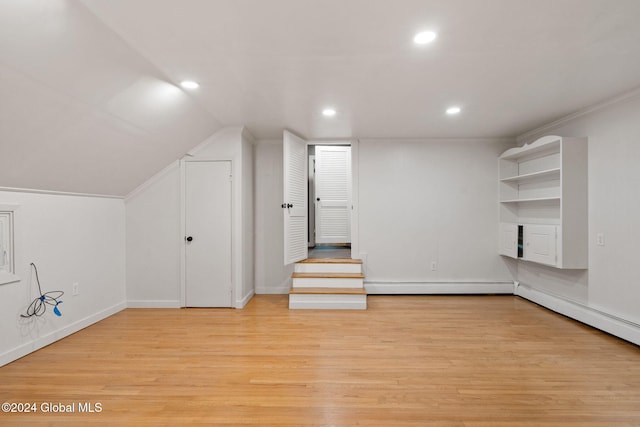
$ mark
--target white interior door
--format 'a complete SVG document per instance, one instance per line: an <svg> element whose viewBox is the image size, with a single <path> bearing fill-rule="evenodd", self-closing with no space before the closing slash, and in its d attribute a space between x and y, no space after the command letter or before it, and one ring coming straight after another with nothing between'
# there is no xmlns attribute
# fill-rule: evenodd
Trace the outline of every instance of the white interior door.
<svg viewBox="0 0 640 427"><path fill-rule="evenodd" d="M226 161L185 162L185 306L190 307L232 307L231 244L231 161Z"/></svg>
<svg viewBox="0 0 640 427"><path fill-rule="evenodd" d="M284 131L283 140L283 177L284 187L283 191L284 197L282 206L284 222L284 264L287 265L307 258L308 252L308 245L307 241L308 231L307 215L308 197L307 148L307 142L301 138L287 131Z"/></svg>
<svg viewBox="0 0 640 427"><path fill-rule="evenodd" d="M351 147L345 146L315 146L316 167L315 174L315 204L316 208L315 235L315 243L350 243L351 231Z"/></svg>

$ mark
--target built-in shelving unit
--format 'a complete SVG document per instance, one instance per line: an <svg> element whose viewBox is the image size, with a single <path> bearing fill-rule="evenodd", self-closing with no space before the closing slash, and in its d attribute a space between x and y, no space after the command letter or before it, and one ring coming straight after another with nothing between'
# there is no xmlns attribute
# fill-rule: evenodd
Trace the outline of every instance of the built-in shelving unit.
<svg viewBox="0 0 640 427"><path fill-rule="evenodd" d="M503 153L499 158L500 178L500 239L499 254L561 268L583 269L588 267L587 236L588 232L587 209L587 138L571 138L556 136L546 136L530 144L510 149Z"/></svg>
<svg viewBox="0 0 640 427"><path fill-rule="evenodd" d="M560 177L560 168L553 168L551 169L543 170L522 175L512 176L514 177L503 178L499 181L504 182L523 182L540 180L559 179Z"/></svg>
<svg viewBox="0 0 640 427"><path fill-rule="evenodd" d="M502 200L501 203L517 203L536 202L545 201L560 200L560 197L540 197L536 198L523 198L507 200Z"/></svg>

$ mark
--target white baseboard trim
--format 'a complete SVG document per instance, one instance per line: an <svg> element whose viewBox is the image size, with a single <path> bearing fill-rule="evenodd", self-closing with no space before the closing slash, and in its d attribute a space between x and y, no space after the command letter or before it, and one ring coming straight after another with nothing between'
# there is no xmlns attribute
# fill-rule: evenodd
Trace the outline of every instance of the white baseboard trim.
<svg viewBox="0 0 640 427"><path fill-rule="evenodd" d="M255 291L255 294L288 294L290 290L290 286L280 286L278 287L257 287Z"/></svg>
<svg viewBox="0 0 640 427"><path fill-rule="evenodd" d="M367 294L514 294L514 282L365 282L365 287Z"/></svg>
<svg viewBox="0 0 640 427"><path fill-rule="evenodd" d="M181 308L181 304L179 300L127 300L127 308Z"/></svg>
<svg viewBox="0 0 640 427"><path fill-rule="evenodd" d="M250 292L240 300L236 300L236 303L235 308L240 309L244 308L244 306L252 299L255 294L254 290L250 290Z"/></svg>
<svg viewBox="0 0 640 427"><path fill-rule="evenodd" d="M533 302L553 311L571 318L588 325L606 332L640 346L640 325L625 320L610 314L600 311L570 300L538 290L526 285L521 284L516 286L514 294Z"/></svg>
<svg viewBox="0 0 640 427"><path fill-rule="evenodd" d="M0 354L0 367L7 364L68 336L117 313L127 308L127 304L123 301L85 318L72 323L58 330L49 333L43 336L21 345L4 353Z"/></svg>

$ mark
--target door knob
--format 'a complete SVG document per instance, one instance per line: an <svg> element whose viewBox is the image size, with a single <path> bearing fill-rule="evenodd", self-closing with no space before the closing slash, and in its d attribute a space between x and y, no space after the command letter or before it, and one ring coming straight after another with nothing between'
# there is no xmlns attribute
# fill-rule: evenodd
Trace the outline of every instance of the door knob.
<svg viewBox="0 0 640 427"><path fill-rule="evenodd" d="M193 238L192 236L188 236L187 238L186 236L186 241L189 242L190 242L194 239Z"/></svg>
<svg viewBox="0 0 640 427"><path fill-rule="evenodd" d="M320 201L320 198L319 197L315 200Z"/></svg>
<svg viewBox="0 0 640 427"><path fill-rule="evenodd" d="M292 208L293 206L293 204L287 204L287 208Z"/></svg>

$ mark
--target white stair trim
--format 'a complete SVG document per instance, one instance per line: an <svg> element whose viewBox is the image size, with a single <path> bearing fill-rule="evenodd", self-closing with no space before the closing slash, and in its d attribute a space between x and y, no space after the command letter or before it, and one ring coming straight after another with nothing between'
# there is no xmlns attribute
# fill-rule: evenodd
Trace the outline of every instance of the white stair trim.
<svg viewBox="0 0 640 427"><path fill-rule="evenodd" d="M341 294L289 294L289 309L352 309L365 310L367 306L366 294L359 295Z"/></svg>
<svg viewBox="0 0 640 427"><path fill-rule="evenodd" d="M359 278L319 278L293 278L293 287L322 287L345 288L363 288L363 279Z"/></svg>
<svg viewBox="0 0 640 427"><path fill-rule="evenodd" d="M361 273L362 264L352 264L330 263L296 263L294 271L298 273Z"/></svg>

